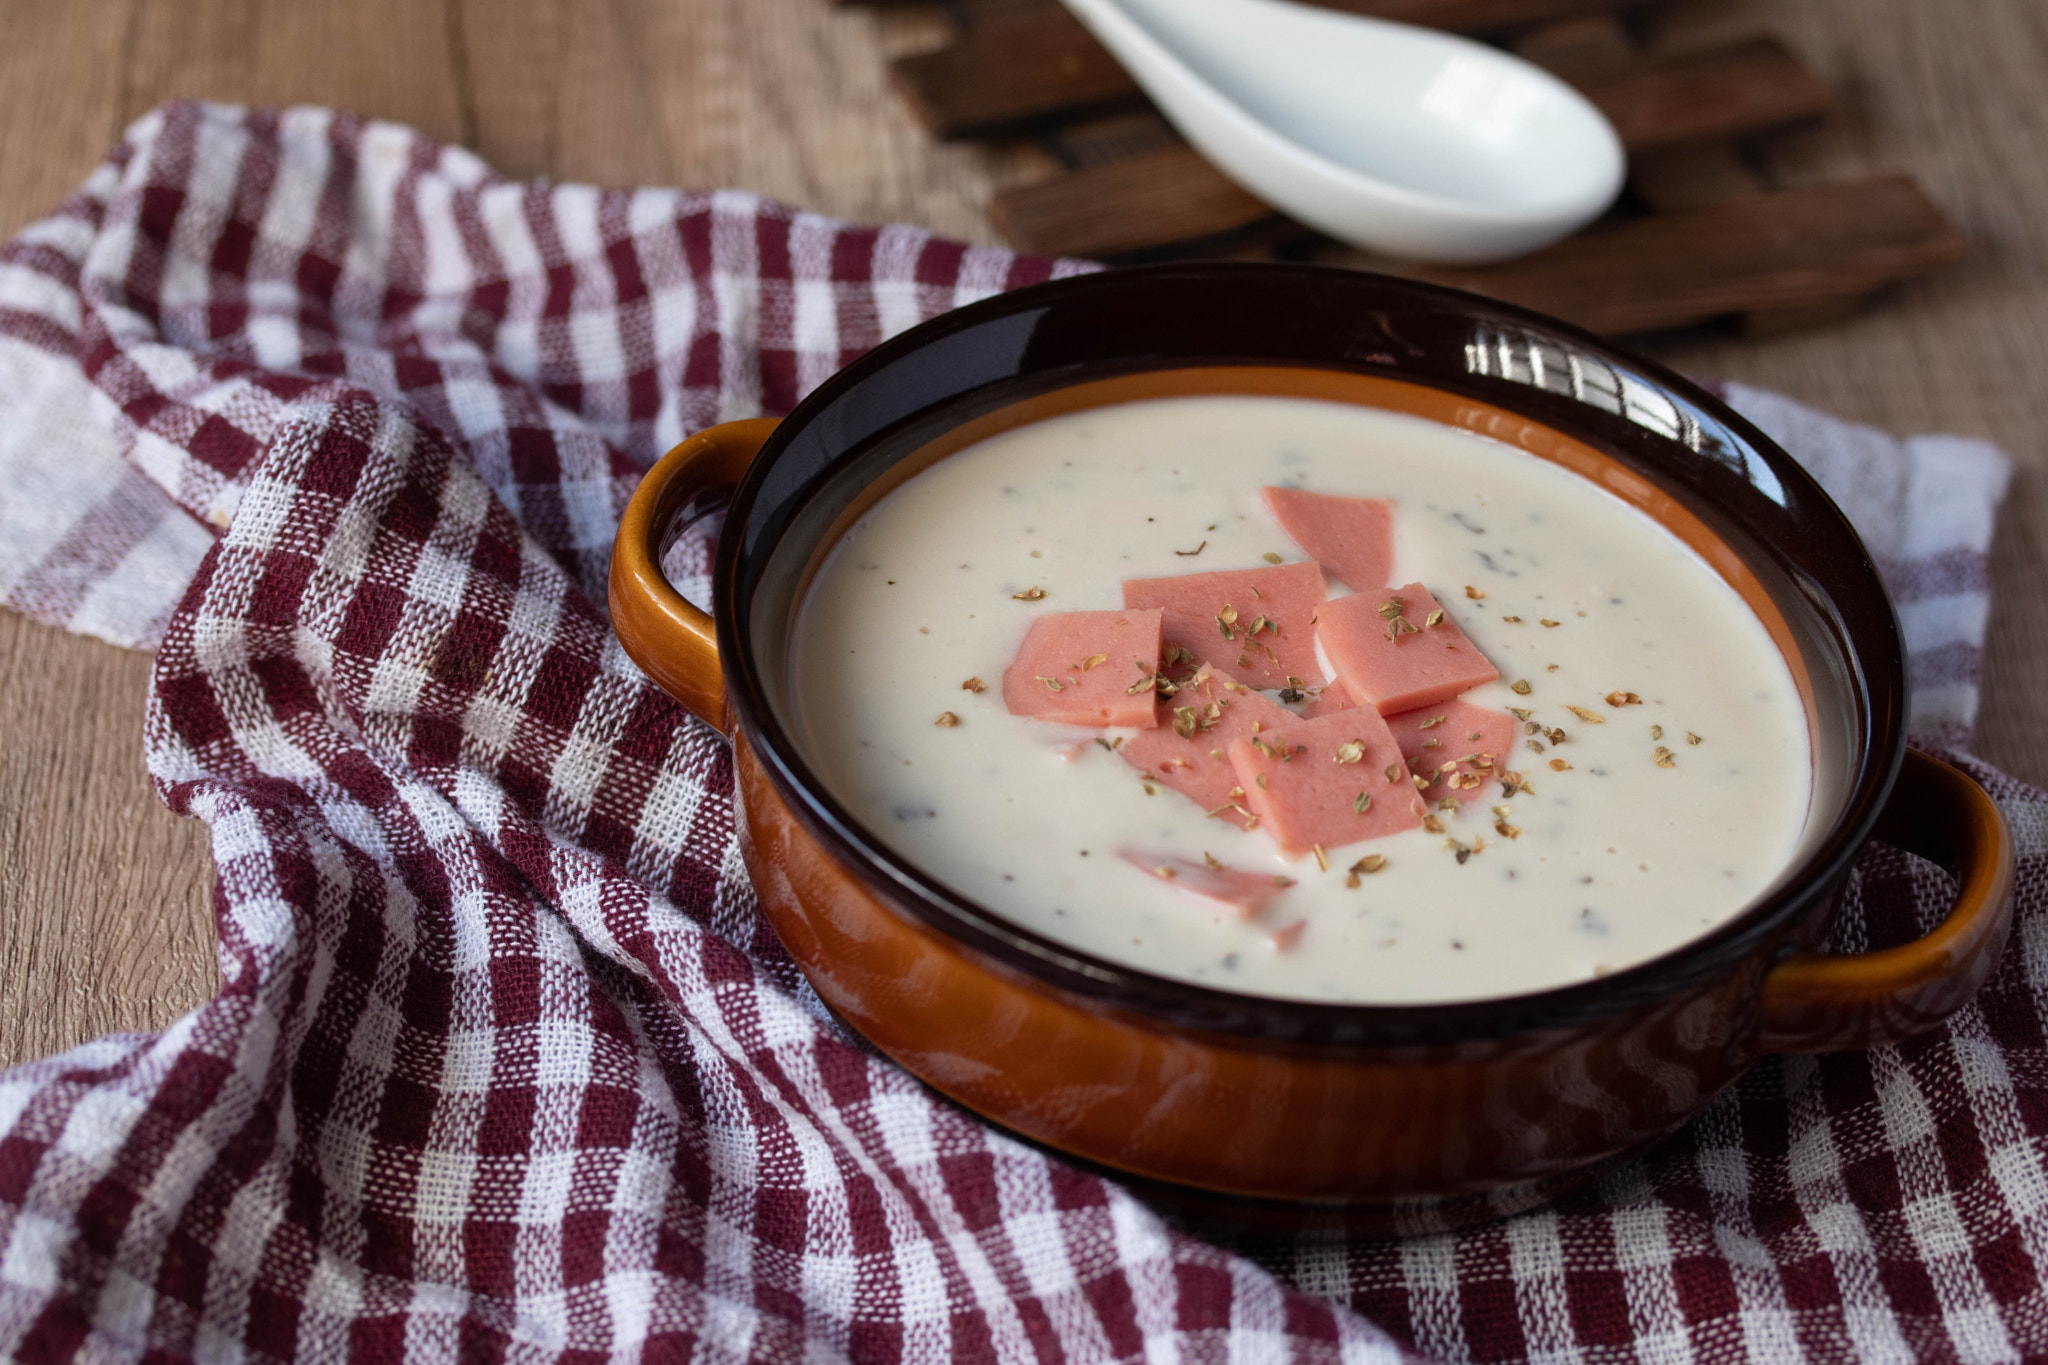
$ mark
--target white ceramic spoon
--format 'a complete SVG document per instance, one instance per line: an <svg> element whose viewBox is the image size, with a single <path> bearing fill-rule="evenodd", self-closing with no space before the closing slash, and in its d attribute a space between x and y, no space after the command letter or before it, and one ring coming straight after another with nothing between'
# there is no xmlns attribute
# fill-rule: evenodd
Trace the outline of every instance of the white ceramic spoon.
<svg viewBox="0 0 2048 1365"><path fill-rule="evenodd" d="M1338 240L1401 258L1456 264L1488 262L1531 251L1586 224L1611 202L1624 177L1624 153L1610 124L1582 95L1540 68L1484 44L1422 28L1276 0L1063 0L1067 6L1123 64L1175 126L1222 171L1255 195Z"/></svg>

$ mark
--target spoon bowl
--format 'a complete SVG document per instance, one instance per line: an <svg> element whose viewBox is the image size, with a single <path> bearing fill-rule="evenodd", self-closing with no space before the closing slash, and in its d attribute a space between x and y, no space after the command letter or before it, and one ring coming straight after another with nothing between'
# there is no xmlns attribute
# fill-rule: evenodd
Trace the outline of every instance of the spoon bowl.
<svg viewBox="0 0 2048 1365"><path fill-rule="evenodd" d="M1276 0L1063 0L1144 88L1171 123L1217 167L1253 194L1339 241L1401 259L1473 265L1526 253L1580 228L1606 208L1622 185L1625 158L1614 130L1585 97L1541 68L1484 44L1427 29Z"/></svg>

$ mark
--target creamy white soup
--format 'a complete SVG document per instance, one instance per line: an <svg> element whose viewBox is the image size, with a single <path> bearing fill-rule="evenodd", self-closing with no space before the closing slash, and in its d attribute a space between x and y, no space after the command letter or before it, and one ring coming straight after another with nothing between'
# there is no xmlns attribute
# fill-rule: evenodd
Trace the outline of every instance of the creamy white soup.
<svg viewBox="0 0 2048 1365"><path fill-rule="evenodd" d="M1498 997L1583 981L1666 953L1741 912L1781 875L1801 838L1811 789L1808 729L1793 678L1761 623L1701 558L1640 512L1560 467L1502 443L1415 417L1296 397L1208 396L1135 402L1052 417L968 446L903 483L856 521L826 557L798 613L790 658L794 732L824 783L882 841L941 882L1022 925L1093 955L1173 978L1248 994L1336 1002L1405 1003ZM1511 767L1524 784L1435 815L1427 827L1290 859L1233 811L1212 817L1107 747L1130 732L1066 726L1009 714L998 683L1036 614L1122 608L1121 581L1304 560L1261 502L1264 484L1394 501L1394 583L1424 583L1502 675L1462 696L1470 704L1519 712ZM1174 862L1268 872L1291 883L1249 920L1145 869Z"/></svg>

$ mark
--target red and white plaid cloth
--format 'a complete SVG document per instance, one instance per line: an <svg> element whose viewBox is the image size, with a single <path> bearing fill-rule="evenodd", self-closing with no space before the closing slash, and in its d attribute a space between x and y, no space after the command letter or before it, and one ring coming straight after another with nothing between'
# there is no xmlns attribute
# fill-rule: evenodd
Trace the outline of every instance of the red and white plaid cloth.
<svg viewBox="0 0 2048 1365"><path fill-rule="evenodd" d="M1971 764L2008 810L2023 850L2018 932L1983 997L1933 1036L1877 1052L1768 1061L1654 1155L1557 1205L1482 1229L1397 1242L1263 1245L1235 1255L1169 1228L1128 1194L979 1126L849 1040L825 1016L759 917L734 850L727 750L624 660L597 605L614 521L640 470L682 434L722 419L780 410L879 338L956 304L1067 268L943 242L909 228L855 229L734 194L510 184L463 151L312 108L272 114L180 104L147 116L75 197L0 253L0 601L49 622L159 649L147 727L148 767L164 801L212 826L222 993L159 1036L115 1036L0 1075L0 1355L27 1360L416 1358L953 1361L2005 1359L2048 1356L2048 948L2048 795ZM1741 390L1733 398L1818 466L1869 534L1902 604L1928 729L1966 737L1982 643L1986 547L2004 461L1972 442L1894 442ZM1917 933L1946 906L1941 876L1878 848L1861 863L1838 939L1849 950Z"/></svg>

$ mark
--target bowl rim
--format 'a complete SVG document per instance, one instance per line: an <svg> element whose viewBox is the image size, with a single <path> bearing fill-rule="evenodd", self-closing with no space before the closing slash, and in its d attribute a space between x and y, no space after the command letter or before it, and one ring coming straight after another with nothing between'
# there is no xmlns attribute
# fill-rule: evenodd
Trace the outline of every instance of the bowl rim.
<svg viewBox="0 0 2048 1365"><path fill-rule="evenodd" d="M1790 950L1782 936L1832 893L1871 834L1904 760L1906 686L1904 650L1894 607L1860 538L1834 501L1790 455L1706 388L1585 330L1530 310L1451 288L1338 266L1271 262L1204 262L1125 267L1060 278L1002 293L950 310L884 341L832 375L782 419L734 492L716 551L712 610L735 742L743 738L786 805L837 861L896 909L1010 976L1173 1031L1193 1030L1258 1047L1417 1047L1513 1038L1536 1029L1594 1025L1691 994L1776 943L1773 960ZM854 388L945 338L1051 305L1084 306L1136 286L1228 282L1257 276L1265 284L1382 290L1478 321L1531 330L1582 347L1709 415L1769 467L1855 556L1864 577L1883 618L1861 622L1883 634L1881 657L1867 658L1844 637L1844 657L1861 665L1850 681L1855 717L1848 749L1860 760L1835 819L1764 895L1735 917L1655 957L1598 978L1516 995L1399 1004L1331 1002L1221 990L1099 958L1015 922L930 877L867 831L812 772L767 698L751 639L738 627L750 605L739 588L744 524L761 492L766 473L804 426ZM1408 371L1385 373L1354 362L1319 365L1253 357L1237 362L1166 357L1137 358L1133 370L1168 370L1237 363L1368 373L1456 393ZM1601 450L1610 444L1491 395L1483 400ZM1087 382L1106 371L1075 371L1064 382Z"/></svg>

